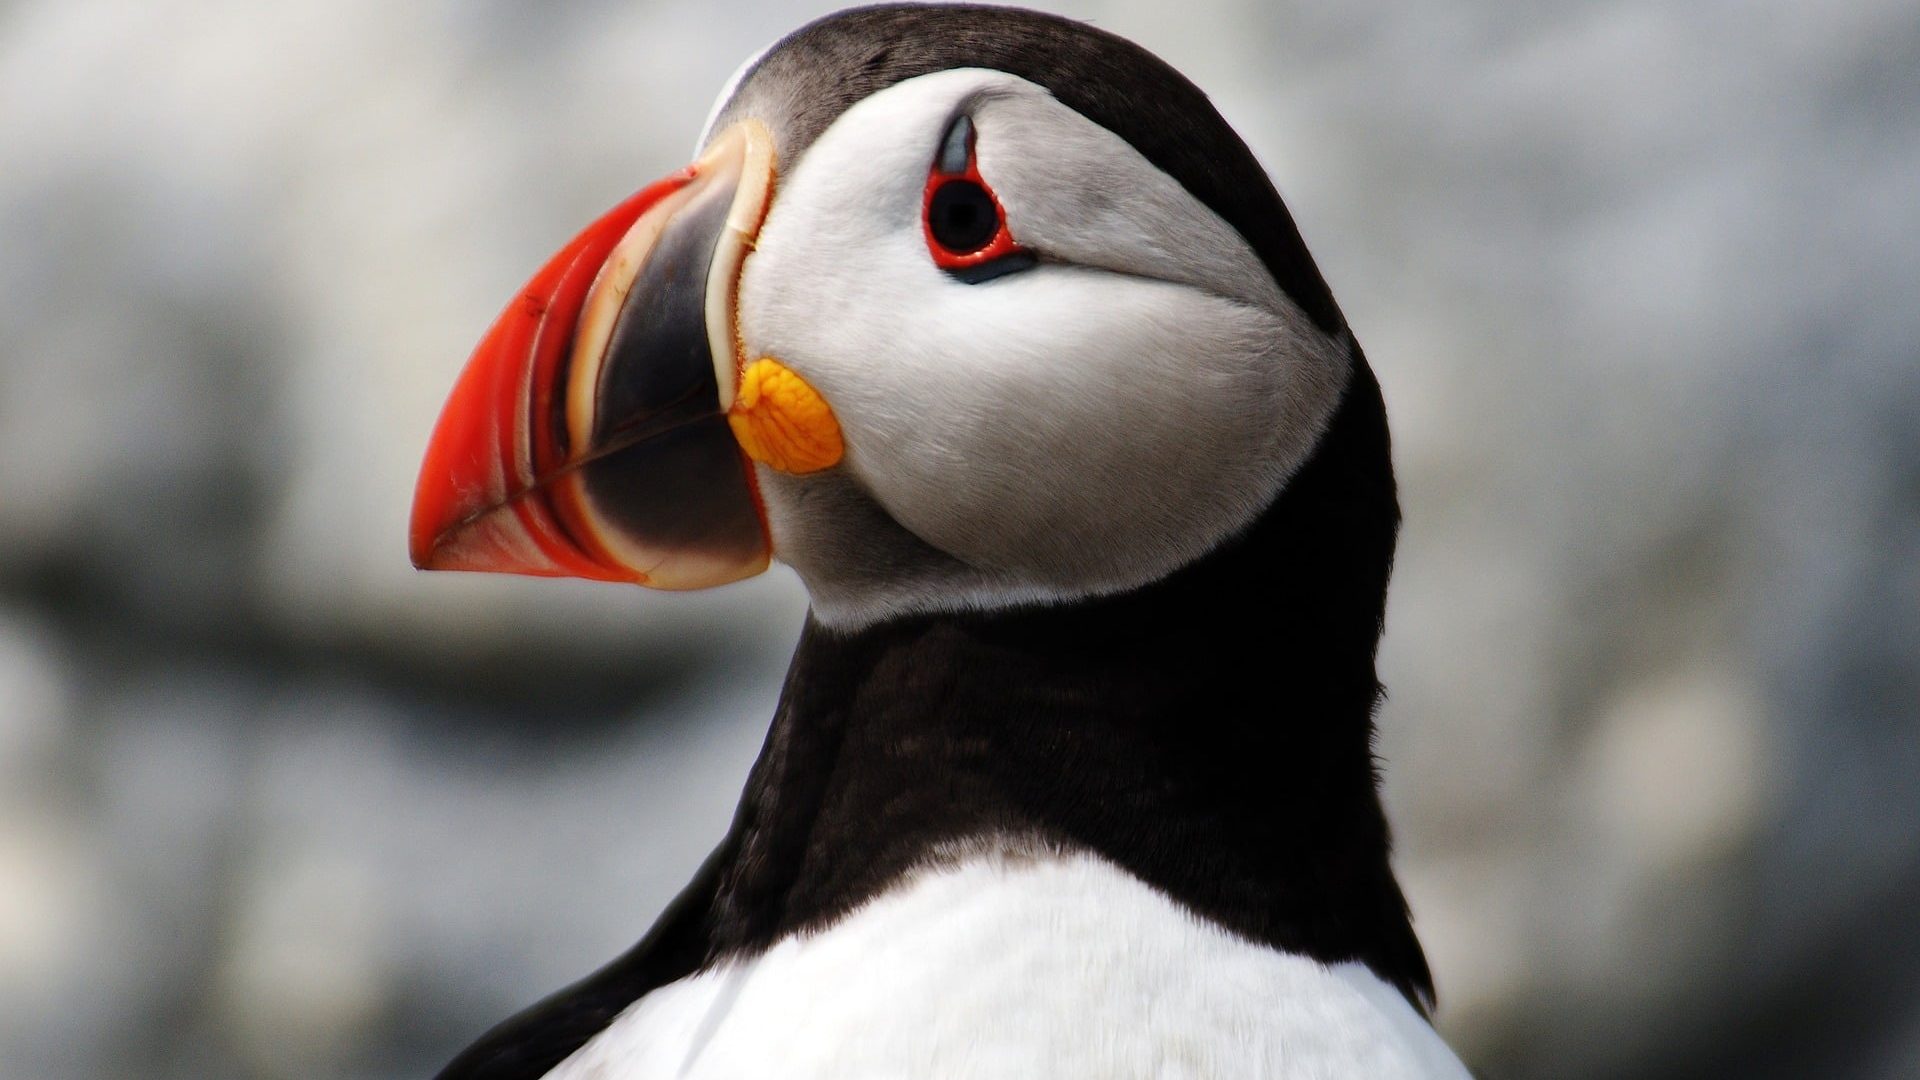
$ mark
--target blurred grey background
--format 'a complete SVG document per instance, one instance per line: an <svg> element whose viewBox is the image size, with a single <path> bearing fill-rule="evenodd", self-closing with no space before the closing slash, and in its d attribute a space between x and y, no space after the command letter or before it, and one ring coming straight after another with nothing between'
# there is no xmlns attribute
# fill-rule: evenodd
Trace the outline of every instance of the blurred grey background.
<svg viewBox="0 0 1920 1080"><path fill-rule="evenodd" d="M0 1078L424 1077L486 1025L623 950L719 836L768 718L805 599L785 571L704 596L410 571L403 536L414 470L443 393L499 305L577 226L685 158L712 96L742 58L829 5L772 3L19 0L0 7ZM1382 753L1404 877L1440 983L1441 1028L1488 1077L1920 1076L1920 10L1909 0L1836 3L1482 0L1384 6L1090 0L1060 8L1144 43L1205 86L1275 176L1386 387L1407 514L1386 636Z"/></svg>

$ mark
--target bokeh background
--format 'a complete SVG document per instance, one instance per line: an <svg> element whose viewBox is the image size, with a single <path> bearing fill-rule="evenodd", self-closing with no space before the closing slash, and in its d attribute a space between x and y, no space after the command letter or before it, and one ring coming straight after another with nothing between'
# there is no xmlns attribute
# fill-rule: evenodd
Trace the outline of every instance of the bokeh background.
<svg viewBox="0 0 1920 1080"><path fill-rule="evenodd" d="M805 599L786 572L702 596L589 585L413 573L403 551L413 470L450 379L501 303L579 224L685 158L712 96L741 59L829 4L789 3L20 0L0 6L0 1078L424 1077L485 1026L624 949L720 834L768 718ZM1398 5L1092 0L1060 8L1144 43L1204 85L1275 176L1385 385L1407 515L1385 642L1382 753L1402 872L1439 980L1443 1031L1488 1077L1920 1077L1920 10L1910 1L1456 0Z"/></svg>

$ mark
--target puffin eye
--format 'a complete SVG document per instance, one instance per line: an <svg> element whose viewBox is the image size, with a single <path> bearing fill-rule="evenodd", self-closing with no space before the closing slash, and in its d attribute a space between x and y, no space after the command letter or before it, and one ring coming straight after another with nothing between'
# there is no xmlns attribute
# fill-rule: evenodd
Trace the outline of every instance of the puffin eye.
<svg viewBox="0 0 1920 1080"><path fill-rule="evenodd" d="M1037 261L1034 254L1013 242L1002 206L980 172L974 152L975 133L971 119L964 114L953 121L943 137L927 181L923 207L923 224L928 248L935 264L964 283L975 284L1031 267Z"/></svg>
<svg viewBox="0 0 1920 1080"><path fill-rule="evenodd" d="M927 227L934 241L948 252L959 255L971 254L988 245L1001 228L999 209L989 192L980 184L970 179L944 179L934 190L927 209Z"/></svg>

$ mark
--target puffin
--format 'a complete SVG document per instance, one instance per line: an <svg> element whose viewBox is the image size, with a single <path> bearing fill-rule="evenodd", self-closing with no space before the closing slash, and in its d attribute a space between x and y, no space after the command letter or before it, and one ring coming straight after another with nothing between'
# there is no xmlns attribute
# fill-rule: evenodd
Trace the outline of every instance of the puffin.
<svg viewBox="0 0 1920 1080"><path fill-rule="evenodd" d="M1008 1078L1388 1078L1468 1075L1430 1023L1434 984L1393 869L1372 738L1382 691L1374 663L1399 519L1385 411L1378 383L1271 180L1199 88L1140 45L1066 18L1003 7L888 5L842 11L800 28L750 59L720 92L688 166L644 188L578 233L508 303L461 372L429 441L412 509L410 555L419 568L565 576L681 590L721 586L784 562L804 584L811 604L764 743L726 836L631 951L488 1031L440 1072L441 1080Z"/></svg>

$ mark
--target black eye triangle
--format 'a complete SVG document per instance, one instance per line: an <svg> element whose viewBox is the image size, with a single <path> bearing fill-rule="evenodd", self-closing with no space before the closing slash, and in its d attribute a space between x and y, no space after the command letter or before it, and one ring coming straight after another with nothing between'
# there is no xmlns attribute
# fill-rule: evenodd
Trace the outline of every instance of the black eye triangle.
<svg viewBox="0 0 1920 1080"><path fill-rule="evenodd" d="M979 284L1032 268L1038 263L1037 257L1029 251L1015 251L1009 254L976 264L949 268L946 272L954 278L966 284Z"/></svg>
<svg viewBox="0 0 1920 1080"><path fill-rule="evenodd" d="M961 175L967 171L973 139L973 126L969 116L962 114L953 120L942 140L941 146L935 165L935 172L947 175Z"/></svg>

